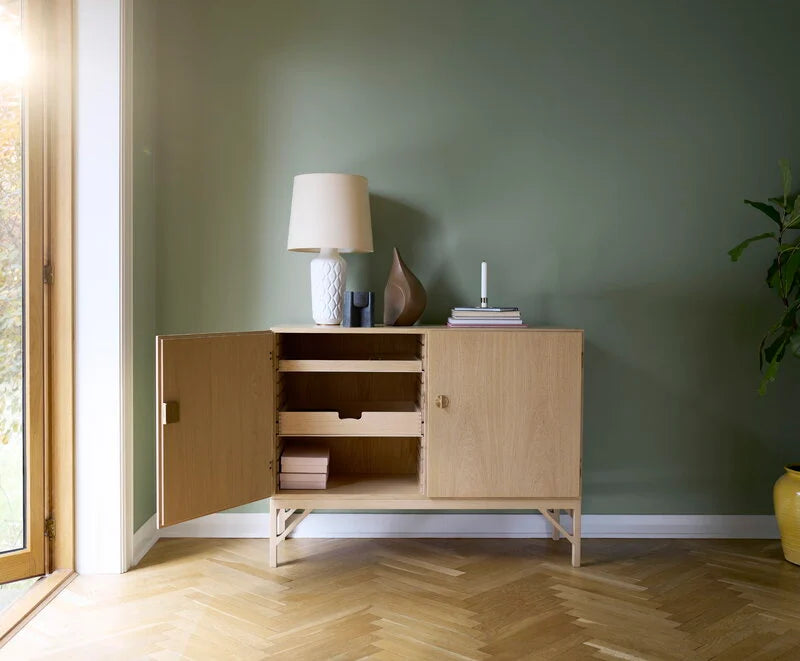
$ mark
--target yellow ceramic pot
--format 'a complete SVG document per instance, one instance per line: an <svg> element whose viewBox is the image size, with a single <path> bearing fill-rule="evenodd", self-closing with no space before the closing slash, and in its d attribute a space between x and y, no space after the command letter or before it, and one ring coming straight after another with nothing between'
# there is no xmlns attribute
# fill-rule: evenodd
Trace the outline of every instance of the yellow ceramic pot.
<svg viewBox="0 0 800 661"><path fill-rule="evenodd" d="M775 511L781 536L784 555L789 562L800 565L800 464L785 466L785 473L775 483L773 493Z"/></svg>

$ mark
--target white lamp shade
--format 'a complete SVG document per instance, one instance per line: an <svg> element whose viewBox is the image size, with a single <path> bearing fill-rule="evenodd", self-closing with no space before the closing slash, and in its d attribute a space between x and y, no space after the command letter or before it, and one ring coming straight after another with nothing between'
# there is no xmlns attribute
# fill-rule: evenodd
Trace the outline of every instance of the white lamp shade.
<svg viewBox="0 0 800 661"><path fill-rule="evenodd" d="M321 249L336 249L342 252L373 252L373 243L367 178L357 175L330 173L297 174L294 180L287 249L292 251L317 252Z"/></svg>

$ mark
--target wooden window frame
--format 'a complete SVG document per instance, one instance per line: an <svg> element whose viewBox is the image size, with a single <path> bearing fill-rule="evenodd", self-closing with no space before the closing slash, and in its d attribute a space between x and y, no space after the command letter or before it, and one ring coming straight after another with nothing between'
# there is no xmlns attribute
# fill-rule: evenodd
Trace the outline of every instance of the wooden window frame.
<svg viewBox="0 0 800 661"><path fill-rule="evenodd" d="M55 527L53 538L49 540L46 557L48 574L57 570L75 570L74 529L74 342L73 230L73 0L27 0L45 4L46 61L45 104L45 145L47 182L46 193L45 255L52 272L52 278L46 289L47 404L46 409L46 510Z"/></svg>
<svg viewBox="0 0 800 661"><path fill-rule="evenodd" d="M41 304L44 347L43 365L44 511L50 534L46 535L44 555L44 576L0 616L0 647L75 577L74 514L74 375L73 232L73 0L26 0L25 6L32 25L31 57L41 75L34 80L31 95L36 128L32 126L36 162L34 166L40 181L36 180L35 211L42 214L41 239L42 250L28 264L30 277L42 277L45 282ZM31 532L46 533L45 521L36 521L31 517Z"/></svg>

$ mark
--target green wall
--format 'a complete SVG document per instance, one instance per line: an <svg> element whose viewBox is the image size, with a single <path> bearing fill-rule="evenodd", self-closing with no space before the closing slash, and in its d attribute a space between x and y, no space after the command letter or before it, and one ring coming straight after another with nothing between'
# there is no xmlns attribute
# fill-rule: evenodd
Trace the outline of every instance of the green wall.
<svg viewBox="0 0 800 661"><path fill-rule="evenodd" d="M156 23L155 0L136 0L132 5L132 134L133 194L132 198L133 236L133 390L134 482L134 531L155 513L156 504L155 483L155 396L154 379L157 287L156 276L156 174L153 154L156 131Z"/></svg>
<svg viewBox="0 0 800 661"><path fill-rule="evenodd" d="M156 326L161 333L258 329L277 323L310 321L307 256L285 250L293 174L314 171L356 172L369 177L376 249L373 255L350 257L350 288L382 290L395 244L430 292L424 323L442 323L450 306L475 302L480 259L489 261L491 300L521 306L529 323L586 328L584 494L587 513L765 513L770 511L770 489L784 462L800 459L792 405L800 394L798 366L787 366L768 398L758 399L756 346L776 310L762 282L766 246L755 247L742 264L731 265L725 253L735 242L768 226L740 200L776 194L778 157L794 158L800 173L800 89L794 80L800 2L512 1L298 0L279 2L175 0L157 5L155 194ZM153 513L152 435L138 439L136 521ZM150 404L136 411L150 425ZM136 368L152 370L149 354Z"/></svg>

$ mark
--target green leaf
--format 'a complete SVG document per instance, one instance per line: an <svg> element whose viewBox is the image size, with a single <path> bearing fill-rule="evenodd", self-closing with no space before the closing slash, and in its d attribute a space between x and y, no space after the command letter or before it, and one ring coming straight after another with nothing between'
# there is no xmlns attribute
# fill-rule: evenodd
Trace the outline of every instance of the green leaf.
<svg viewBox="0 0 800 661"><path fill-rule="evenodd" d="M744 200L744 203L752 206L771 218L774 222L781 226L781 215L776 208L766 203L748 200Z"/></svg>
<svg viewBox="0 0 800 661"><path fill-rule="evenodd" d="M791 329L792 333L797 328L796 317L797 317L798 309L800 309L800 299L795 299L786 309L781 319L778 324L780 327Z"/></svg>
<svg viewBox="0 0 800 661"><path fill-rule="evenodd" d="M790 337L789 342L789 347L794 356L800 358L800 330L798 330Z"/></svg>
<svg viewBox="0 0 800 661"><path fill-rule="evenodd" d="M769 363L773 357L773 352L779 350L781 340L786 341L789 336L793 333L796 327L793 322L800 306L800 298L792 303L780 319L772 325L762 338L759 348L759 369L763 371L765 358ZM765 350L765 347L770 340L774 340L769 348ZM776 336L780 331L780 335Z"/></svg>
<svg viewBox="0 0 800 661"><path fill-rule="evenodd" d="M751 243L768 238L775 238L775 234L771 232L769 233L765 233L751 237L742 242L729 251L727 251L732 261L738 261L744 251Z"/></svg>
<svg viewBox="0 0 800 661"><path fill-rule="evenodd" d="M764 350L764 358L767 363L780 362L785 354L785 350L788 339L787 333L784 333L777 337L771 345Z"/></svg>
<svg viewBox="0 0 800 661"><path fill-rule="evenodd" d="M763 337L760 344L759 349L759 371L763 370L764 366L764 360L765 346L767 342L782 326L782 319L771 327Z"/></svg>
<svg viewBox="0 0 800 661"><path fill-rule="evenodd" d="M791 190L792 176L791 168L787 159L779 159L779 165L782 177L783 189L784 207L786 206L787 200Z"/></svg>
<svg viewBox="0 0 800 661"><path fill-rule="evenodd" d="M769 288L777 290L779 287L780 282L779 279L779 263L777 258L773 260L773 261L767 272L766 282Z"/></svg>
<svg viewBox="0 0 800 661"><path fill-rule="evenodd" d="M785 228L789 228L796 227L800 225L800 195L798 195L794 201L792 210L785 219Z"/></svg>
<svg viewBox="0 0 800 661"><path fill-rule="evenodd" d="M780 363L784 356L787 347L794 333L791 329L787 329L776 338L768 348L764 349L762 348L773 331L772 328L764 338L761 343L763 358L767 363L767 367L764 371L762 379L759 388L759 394L763 396L766 392L768 384L774 381L778 371ZM785 323L785 316L781 323Z"/></svg>
<svg viewBox="0 0 800 661"><path fill-rule="evenodd" d="M800 250L795 250L788 258L782 266L781 269L784 286L783 290L787 294L790 292L793 286L795 277L800 267Z"/></svg>
<svg viewBox="0 0 800 661"><path fill-rule="evenodd" d="M761 396L766 394L768 384L774 381L779 368L779 360L772 360L763 375L758 391Z"/></svg>

